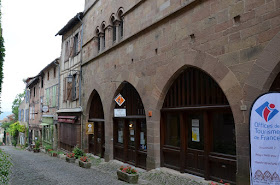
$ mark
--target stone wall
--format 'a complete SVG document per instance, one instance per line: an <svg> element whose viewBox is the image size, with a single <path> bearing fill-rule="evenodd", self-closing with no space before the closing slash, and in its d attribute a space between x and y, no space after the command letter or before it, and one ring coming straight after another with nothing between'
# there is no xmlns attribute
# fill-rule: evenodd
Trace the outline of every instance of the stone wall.
<svg viewBox="0 0 280 185"><path fill-rule="evenodd" d="M105 119L105 160L113 159L113 125L112 121L114 104L113 99L118 92L118 88L123 80L131 83L139 93L144 105L146 113L153 110L153 117L146 116L147 121L148 147L147 166L149 170L160 166L160 111L166 94L172 83L184 68L194 66L208 73L219 85L228 99L234 117L236 128L237 168L237 184L248 184L249 174L249 110L254 99L259 95L268 90L279 70L279 57L280 37L278 33L280 29L280 3L276 0L267 1L263 0L217 0L185 1L181 0L143 1L136 1L112 0L105 3L97 2L84 17L84 34L82 63L83 78L82 85L82 104L84 112L83 124L87 122L89 107L94 89L98 92L102 101ZM98 54L94 29L105 20L107 26L112 13L116 13L119 8L124 8L124 38L118 43L114 44L106 43L106 49ZM248 106L246 111L239 110L241 105ZM107 35L113 35L110 28L105 30ZM87 147L87 140L84 136L84 147Z"/></svg>

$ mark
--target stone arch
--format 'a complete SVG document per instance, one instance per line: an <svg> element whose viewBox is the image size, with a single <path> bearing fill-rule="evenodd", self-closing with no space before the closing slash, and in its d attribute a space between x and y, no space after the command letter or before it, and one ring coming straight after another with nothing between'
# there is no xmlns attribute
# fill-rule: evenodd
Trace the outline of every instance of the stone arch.
<svg viewBox="0 0 280 185"><path fill-rule="evenodd" d="M279 50L280 48L280 32L278 32L272 39L264 49L262 53L260 54L253 65L253 66L246 81L245 82L244 89L245 96L244 98L246 102L247 100L251 104L259 95L268 91L278 73L279 73L280 69L280 62L279 64L280 54Z"/></svg>
<svg viewBox="0 0 280 185"><path fill-rule="evenodd" d="M177 56L171 61L167 64L166 71L161 71L161 75L158 75L160 79L156 80L156 84L153 90L153 94L157 94L157 104L155 109L161 109L166 95L170 87L176 79L181 73L185 69L189 66L190 67L195 67L203 71L211 77L220 87L224 93L227 98L232 110L234 117L235 123L240 123L244 122L244 115L240 113L240 107L242 104L243 95L241 86L236 77L227 67L216 58L206 53L199 51L191 50L190 52L189 50ZM168 78L161 78L166 75L171 76Z"/></svg>

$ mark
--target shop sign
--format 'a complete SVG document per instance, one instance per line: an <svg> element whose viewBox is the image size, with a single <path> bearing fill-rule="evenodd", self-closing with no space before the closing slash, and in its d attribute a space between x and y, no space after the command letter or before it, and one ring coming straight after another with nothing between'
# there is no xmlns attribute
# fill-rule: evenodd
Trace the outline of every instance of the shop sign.
<svg viewBox="0 0 280 185"><path fill-rule="evenodd" d="M250 133L251 155L251 172L250 176L251 180L251 185L278 184L280 184L280 120L280 93L268 93L259 97L254 103L251 110L250 119Z"/></svg>
<svg viewBox="0 0 280 185"><path fill-rule="evenodd" d="M94 134L94 123L93 122L90 122L86 123L86 134Z"/></svg>
<svg viewBox="0 0 280 185"><path fill-rule="evenodd" d="M115 99L114 99L116 103L120 106L125 102L125 100L120 93Z"/></svg>
<svg viewBox="0 0 280 185"><path fill-rule="evenodd" d="M126 109L114 109L114 117L126 117Z"/></svg>
<svg viewBox="0 0 280 185"><path fill-rule="evenodd" d="M42 108L43 113L44 112L48 112L49 111L49 107L46 105L45 104Z"/></svg>

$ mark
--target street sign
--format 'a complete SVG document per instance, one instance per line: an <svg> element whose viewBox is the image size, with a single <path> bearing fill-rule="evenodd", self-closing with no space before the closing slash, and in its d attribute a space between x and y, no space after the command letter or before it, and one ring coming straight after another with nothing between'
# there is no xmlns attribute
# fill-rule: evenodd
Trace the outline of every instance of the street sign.
<svg viewBox="0 0 280 185"><path fill-rule="evenodd" d="M45 104L42 108L43 113L44 112L48 112L49 111L49 107L46 105Z"/></svg>
<svg viewBox="0 0 280 185"><path fill-rule="evenodd" d="M120 106L125 102L125 100L120 93L115 99L114 99L116 103Z"/></svg>
<svg viewBox="0 0 280 185"><path fill-rule="evenodd" d="M268 93L259 97L254 103L251 110L250 121L250 133L251 155L251 160L250 164L251 168L251 185L259 185L276 184L280 184L280 120L280 93Z"/></svg>

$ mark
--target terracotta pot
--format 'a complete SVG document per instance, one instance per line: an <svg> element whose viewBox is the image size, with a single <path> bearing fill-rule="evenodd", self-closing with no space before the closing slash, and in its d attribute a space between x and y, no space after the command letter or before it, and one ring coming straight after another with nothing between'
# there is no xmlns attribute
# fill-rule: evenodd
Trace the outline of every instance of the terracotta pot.
<svg viewBox="0 0 280 185"><path fill-rule="evenodd" d="M122 170L117 170L117 173L118 179L126 182L132 184L137 184L138 182L139 174L130 174L120 171Z"/></svg>
<svg viewBox="0 0 280 185"><path fill-rule="evenodd" d="M76 163L75 162L76 159L74 158L70 158L66 157L66 162L72 163Z"/></svg>
<svg viewBox="0 0 280 185"><path fill-rule="evenodd" d="M90 167L91 169L91 162L84 162L80 160L79 161L79 166L85 168L89 169Z"/></svg>

